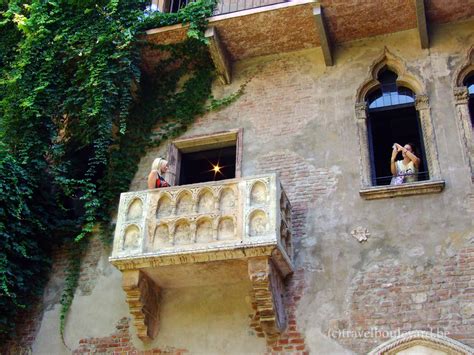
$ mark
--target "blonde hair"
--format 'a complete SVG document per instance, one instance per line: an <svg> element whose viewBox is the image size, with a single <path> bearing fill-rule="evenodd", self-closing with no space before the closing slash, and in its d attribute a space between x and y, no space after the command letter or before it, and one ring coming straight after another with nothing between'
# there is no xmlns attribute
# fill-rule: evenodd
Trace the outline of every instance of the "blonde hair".
<svg viewBox="0 0 474 355"><path fill-rule="evenodd" d="M162 171L162 169L167 163L168 165L168 161L162 158L156 158L153 162L151 168L152 171L155 170L161 175Z"/></svg>

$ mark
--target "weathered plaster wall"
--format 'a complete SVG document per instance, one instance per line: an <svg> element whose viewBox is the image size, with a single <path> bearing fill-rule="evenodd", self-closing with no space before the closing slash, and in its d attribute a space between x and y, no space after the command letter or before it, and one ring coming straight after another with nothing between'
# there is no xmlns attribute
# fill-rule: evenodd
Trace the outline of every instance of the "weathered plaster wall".
<svg viewBox="0 0 474 355"><path fill-rule="evenodd" d="M337 330L370 330L376 327L392 331L436 328L469 345L474 346L474 267L473 188L456 121L453 97L453 73L461 63L474 40L473 21L434 28L431 38L431 49L421 50L414 30L345 44L335 50L336 65L326 68L319 50L311 50L250 60L235 64L233 84L225 87L215 84L214 95L218 97L234 92L250 78L244 95L228 108L202 116L186 133L186 137L237 128L244 128L243 176L277 171L293 207L296 278L290 281L286 300L291 314L288 330L270 351L309 351L315 354L364 353L387 339L379 337L338 336ZM87 352L98 348L109 352L116 343L122 349L160 349L178 353L262 353L267 350L264 341L255 337L249 327L251 310L247 297L248 285L171 290L164 293L161 331L154 343L144 347L134 335L133 327L128 328L128 314L118 273L101 258L92 269L97 270L91 291L74 299L65 338L70 347ZM408 70L422 83L429 97L442 177L446 182L446 189L439 194L366 201L359 196L360 178L360 156L354 107L357 88L368 78L370 66L383 52L385 46L404 62ZM33 348L35 353L60 353L58 334L52 326L57 305L45 314ZM143 157L132 190L145 189L149 166L156 156L165 156L168 148L164 145ZM358 226L369 229L370 237L362 245L349 233Z"/></svg>

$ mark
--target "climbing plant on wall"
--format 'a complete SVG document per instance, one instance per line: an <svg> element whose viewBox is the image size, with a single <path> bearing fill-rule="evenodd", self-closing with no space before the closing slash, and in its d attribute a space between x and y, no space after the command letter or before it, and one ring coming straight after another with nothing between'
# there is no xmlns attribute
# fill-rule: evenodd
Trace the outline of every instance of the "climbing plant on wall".
<svg viewBox="0 0 474 355"><path fill-rule="evenodd" d="M213 72L203 33L207 19L212 13L216 0L198 0L175 14L146 12L146 0L11 0L0 5L0 182L0 306L3 311L0 315L0 341L5 341L11 335L18 313L29 305L41 292L50 263L50 247L66 242L74 244L70 249L74 252L67 274L66 285L61 301L61 332L78 281L79 257L93 231L102 226L100 234L107 236L111 211L115 208L120 192L126 191L136 171L138 161L151 141L152 127L161 124L159 134L153 137L154 144L180 133L205 109L205 104L210 95ZM141 78L140 51L151 45L143 40L143 30L180 22L188 23L188 38L184 42L166 46L154 46L154 50L166 53L149 75Z"/></svg>

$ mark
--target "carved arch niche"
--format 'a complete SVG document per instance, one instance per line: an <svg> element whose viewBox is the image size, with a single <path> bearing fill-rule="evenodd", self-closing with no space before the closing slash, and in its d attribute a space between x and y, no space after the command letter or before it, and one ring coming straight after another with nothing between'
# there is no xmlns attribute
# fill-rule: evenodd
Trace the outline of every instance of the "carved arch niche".
<svg viewBox="0 0 474 355"><path fill-rule="evenodd" d="M467 87L464 83L468 76L474 75L474 46L469 49L469 50L462 64L455 73L453 86L454 88L454 96L458 129L459 129L465 152L465 159L470 169L471 175L471 181L474 181L474 143L473 128L471 118L474 113L469 111L469 93Z"/></svg>
<svg viewBox="0 0 474 355"><path fill-rule="evenodd" d="M129 204L127 212L127 220L132 220L139 219L142 217L143 211L143 203L141 199L139 198L134 198L130 204Z"/></svg>
<svg viewBox="0 0 474 355"><path fill-rule="evenodd" d="M430 111L429 100L424 86L422 81L407 70L403 60L395 55L385 48L383 52L373 63L370 67L367 78L359 87L356 93L355 114L357 125L359 141L360 156L361 196L368 198L394 197L390 195L380 194L374 197L370 196L365 196L365 189L372 187L371 168L372 163L370 159L368 130L367 123L368 117L367 96L380 86L378 79L379 72L383 69L387 68L397 74L397 78L396 82L398 86L406 87L413 91L416 95L415 104L415 108L418 113L423 139L428 169L430 177L430 181L440 181L441 177L434 131ZM413 194L412 190L409 194Z"/></svg>
<svg viewBox="0 0 474 355"><path fill-rule="evenodd" d="M380 345L369 353L369 355L413 355L422 354L445 355L469 355L474 353L474 349L444 335L425 331L411 331L391 339Z"/></svg>

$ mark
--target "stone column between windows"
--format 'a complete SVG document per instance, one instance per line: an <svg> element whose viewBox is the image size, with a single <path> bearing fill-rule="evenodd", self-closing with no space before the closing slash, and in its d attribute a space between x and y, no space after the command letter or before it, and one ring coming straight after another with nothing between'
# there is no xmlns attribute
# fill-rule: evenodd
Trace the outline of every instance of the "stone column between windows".
<svg viewBox="0 0 474 355"><path fill-rule="evenodd" d="M431 119L428 95L417 95L415 102L415 107L418 112L423 136L423 141L425 150L425 154L428 166L429 176L430 174L430 180L441 180L441 175L436 144L435 134L433 125Z"/></svg>
<svg viewBox="0 0 474 355"><path fill-rule="evenodd" d="M466 154L463 154L464 158L470 169L472 179L474 179L474 149L472 129L473 129L471 121L468 103L469 101L469 93L466 87L465 86L461 87L454 87L454 95L456 108L457 122L460 132Z"/></svg>
<svg viewBox="0 0 474 355"><path fill-rule="evenodd" d="M359 161L360 168L361 184L363 188L372 186L371 175L371 170L370 168L371 164L370 160L368 142L367 119L367 106L366 102L358 102L355 106L356 117L357 121L357 127L359 144L360 152L360 163Z"/></svg>

